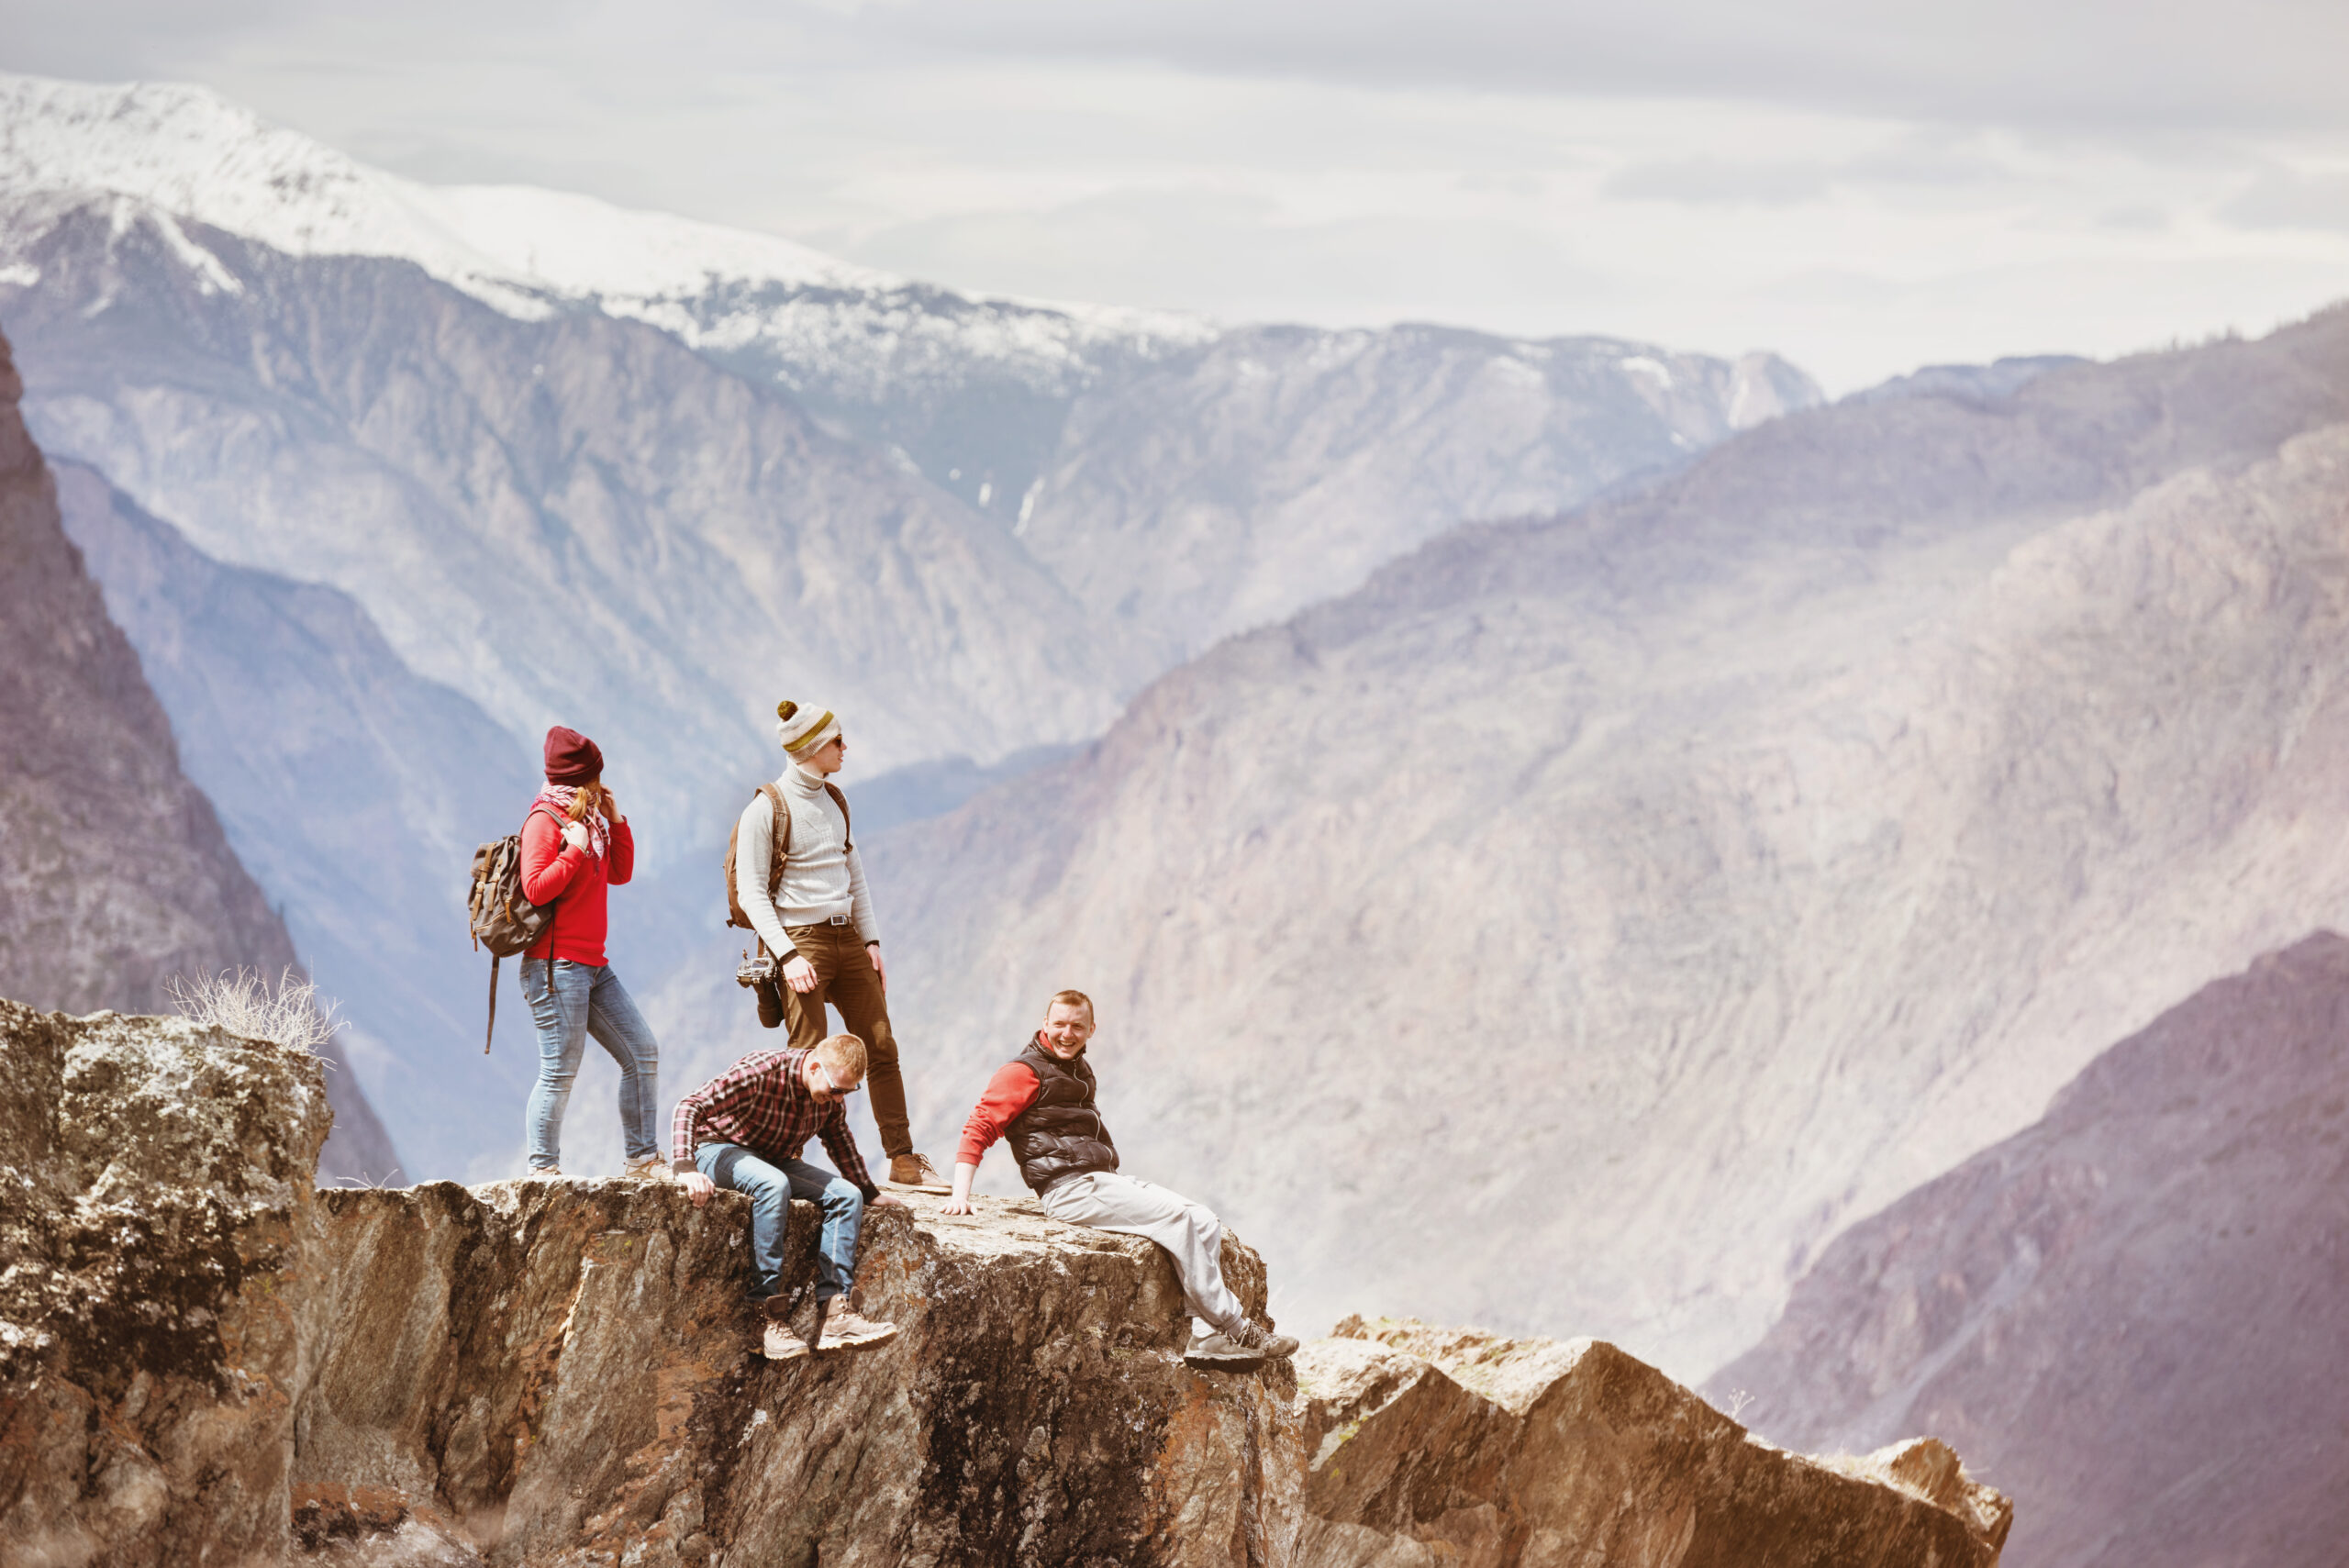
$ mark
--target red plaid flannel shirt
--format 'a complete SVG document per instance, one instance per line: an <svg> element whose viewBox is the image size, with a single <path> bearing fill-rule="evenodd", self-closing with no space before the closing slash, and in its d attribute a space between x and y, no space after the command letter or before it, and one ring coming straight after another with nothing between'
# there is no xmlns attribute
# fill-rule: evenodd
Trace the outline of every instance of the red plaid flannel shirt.
<svg viewBox="0 0 2349 1568"><path fill-rule="evenodd" d="M755 1051L741 1057L730 1070L679 1100L673 1117L673 1164L679 1173L695 1169L692 1153L698 1143L717 1141L735 1143L767 1160L797 1159L809 1138L820 1136L838 1173L872 1200L877 1194L847 1122L845 1100L819 1103L807 1089L801 1067L806 1051L784 1049Z"/></svg>

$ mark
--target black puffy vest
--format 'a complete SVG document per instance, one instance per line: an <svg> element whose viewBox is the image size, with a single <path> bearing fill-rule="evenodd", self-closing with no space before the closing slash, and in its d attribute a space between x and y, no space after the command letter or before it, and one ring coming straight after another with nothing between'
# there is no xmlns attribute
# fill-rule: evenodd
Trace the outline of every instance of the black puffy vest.
<svg viewBox="0 0 2349 1568"><path fill-rule="evenodd" d="M1030 1107L1011 1121L1006 1135L1027 1184L1040 1195L1058 1182L1078 1174L1118 1169L1119 1157L1095 1103L1095 1078L1082 1054L1071 1062L1059 1061L1032 1039L1017 1060L1031 1068L1039 1080L1040 1093Z"/></svg>

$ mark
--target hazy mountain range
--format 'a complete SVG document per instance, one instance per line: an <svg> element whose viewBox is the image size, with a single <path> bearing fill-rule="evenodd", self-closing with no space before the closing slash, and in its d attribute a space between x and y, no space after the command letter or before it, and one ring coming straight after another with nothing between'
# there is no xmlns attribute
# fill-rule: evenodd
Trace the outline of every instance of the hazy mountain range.
<svg viewBox="0 0 2349 1568"><path fill-rule="evenodd" d="M1251 1239L1294 1263L1288 1305L1308 1320L1354 1305L1508 1325L1574 1324L1700 1373L1760 1335L1809 1255L1844 1225L2031 1120L2088 1058L2199 984L2340 915L2348 894L2349 562L2342 553L2349 310L2266 339L2050 371L2010 390L1857 399L1779 420L1713 450L1676 479L1553 520L1461 529L1380 572L1366 589L1220 647L1159 681L1086 754L880 842L877 876L901 907L893 984L930 1060L913 1079L932 1143L946 1145L971 1090L1057 984L1085 987L1103 1005L1098 1063L1129 1158L1212 1197Z"/></svg>
<svg viewBox="0 0 2349 1568"><path fill-rule="evenodd" d="M779 696L818 697L850 715L859 776L900 767L932 806L1004 769L1099 734L1131 691L1218 635L1324 596L1464 517L1568 505L1818 395L1806 377L1765 354L1732 363L1599 339L1532 344L1429 328L1362 334L1221 327L1176 316L969 298L836 262L787 243L536 190L437 190L373 171L193 88L94 86L0 78L0 311L28 370L27 417L47 449L95 476L68 520L144 589L115 595L117 612L219 740L188 754L360 1027L363 1063L416 1173L506 1169L518 1059L481 1063L467 1018L482 1005L472 955L452 948L467 837L493 835L520 810L536 735L551 721L596 733L643 843L646 883L615 906L640 988L711 922L714 856L739 796L774 768L770 714ZM295 625L341 653L294 666L309 695L250 681L254 653ZM357 702L359 671L404 699L325 728L351 743L321 746L298 716ZM193 602L196 581L237 583L235 615ZM352 906L353 837L368 844L366 898ZM393 1085L412 1073L446 1088L412 1105Z"/></svg>
<svg viewBox="0 0 2349 1568"><path fill-rule="evenodd" d="M2079 1562L2147 1497L2202 1498L2176 1448L2120 1440L2169 1367L2217 1429L2257 1433L2264 1402L2224 1399L2230 1235L2161 1230L2196 1285L2133 1346L2099 1337L2130 1275L2017 1272L2014 1234L2119 1260L2165 1198L2227 1227L2272 1203L2297 1296L2326 1311L2332 1090L2311 1065L2337 954L2304 948L2110 1053L2200 987L2344 917L2349 884L2349 309L2275 333L2098 364L2055 356L1924 370L1827 407L1791 366L1586 338L1531 344L1430 326L1342 333L962 296L751 237L536 190L439 190L373 172L194 89L96 87L0 78L0 307L81 543L235 847L358 1026L357 1060L415 1176L511 1170L530 1047L510 989L500 1052L478 1054L483 963L461 938L465 852L518 816L548 721L596 733L647 847L643 879L614 897L616 959L661 1030L667 1096L763 1042L715 922L717 847L751 784L774 771L773 701L814 695L845 712L921 1141L942 1160L976 1089L1062 984L1100 999L1097 1066L1129 1166L1208 1200L1278 1264L1275 1314L1310 1329L1354 1307L1549 1334L1598 1333L1691 1377L1776 1334L1739 1372L1805 1442L1947 1418L1965 1449L2072 1476ZM604 1067L589 1053L565 1160L592 1170L617 1153ZM2245 1162L2232 1127L2261 1121L2306 1159ZM2279 1395L2280 1441L2332 1429Z"/></svg>
<svg viewBox="0 0 2349 1568"><path fill-rule="evenodd" d="M330 976L350 1017L341 1043L386 1104L423 1108L441 1100L447 1062L412 1042L471 1040L479 1051L486 1002L485 961L463 940L462 917L449 916L452 866L466 867L474 845L510 830L511 801L529 799L540 777L536 758L461 695L417 677L393 655L363 610L340 591L214 562L83 466L56 464L62 523L104 588L107 609L137 646L146 676L164 702L189 773L207 780L244 862L279 902L295 945L317 973ZM536 1073L528 1015L508 985L498 1054L466 1063L494 1094L523 1095ZM378 1162L371 1174L383 1180L395 1162L414 1180L413 1155Z"/></svg>

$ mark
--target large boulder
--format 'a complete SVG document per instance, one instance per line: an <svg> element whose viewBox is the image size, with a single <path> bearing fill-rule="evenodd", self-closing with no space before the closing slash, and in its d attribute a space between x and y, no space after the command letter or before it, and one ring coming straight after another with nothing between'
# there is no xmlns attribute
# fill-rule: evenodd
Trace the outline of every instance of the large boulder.
<svg viewBox="0 0 2349 1568"><path fill-rule="evenodd" d="M1954 1454L1932 1439L1903 1443L1870 1455L1816 1460L1775 1449L1663 1373L1600 1340L1509 1340L1483 1332L1354 1318L1297 1356L1310 1460L1298 1568L1493 1568L1608 1564L1680 1568L1736 1564L1743 1568L1989 1568L1998 1562L2012 1517L2006 1498L1967 1478Z"/></svg>
<svg viewBox="0 0 2349 1568"><path fill-rule="evenodd" d="M313 1358L295 1405L292 1507L300 1540L372 1562L426 1549L447 1562L691 1563L800 1563L1186 1562L1238 1565L1288 1559L1301 1476L1292 1380L1199 1374L1182 1363L1183 1301L1171 1268L1148 1242L1050 1223L1030 1203L989 1200L969 1219L902 1207L869 1210L858 1285L864 1310L900 1328L889 1345L773 1365L755 1355L758 1324L747 1300L747 1200L728 1192L696 1211L679 1187L607 1179L321 1194L322 1251L306 1287ZM815 1212L795 1205L795 1279L812 1273ZM1264 1275L1251 1253L1228 1242L1226 1263L1260 1307Z"/></svg>
<svg viewBox="0 0 2349 1568"><path fill-rule="evenodd" d="M99 1014L78 1020L0 1002L0 1537L8 1564L103 1563L115 1568L242 1562L286 1540L289 1416L305 1347L293 1284L315 1241L313 1173L330 1121L317 1058L175 1020Z"/></svg>

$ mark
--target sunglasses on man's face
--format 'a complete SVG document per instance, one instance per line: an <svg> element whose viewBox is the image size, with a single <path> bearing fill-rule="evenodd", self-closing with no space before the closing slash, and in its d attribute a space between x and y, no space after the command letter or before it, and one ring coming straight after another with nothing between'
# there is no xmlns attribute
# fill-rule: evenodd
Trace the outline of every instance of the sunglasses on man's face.
<svg viewBox="0 0 2349 1568"><path fill-rule="evenodd" d="M817 1092L831 1096L841 1097L856 1093L862 1086L861 1082L850 1084L844 1088L836 1084L825 1064L818 1061L813 1063L822 1081L822 1088Z"/></svg>

